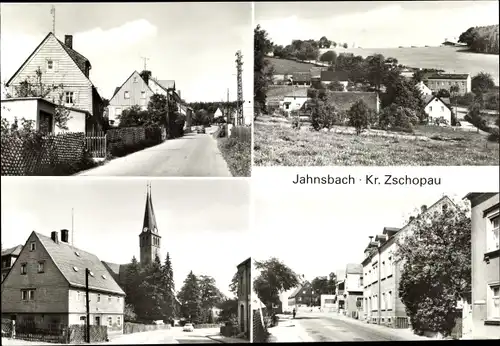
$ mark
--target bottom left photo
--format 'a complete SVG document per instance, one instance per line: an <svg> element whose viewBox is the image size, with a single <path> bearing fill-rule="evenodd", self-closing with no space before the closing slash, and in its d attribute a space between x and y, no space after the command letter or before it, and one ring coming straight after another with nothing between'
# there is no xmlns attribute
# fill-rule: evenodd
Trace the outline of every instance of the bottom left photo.
<svg viewBox="0 0 500 346"><path fill-rule="evenodd" d="M77 343L96 344L249 343L251 335L251 310L250 305L251 259L249 251L250 185L247 180L123 179L71 179L2 177L1 206L1 291L2 345L73 344Z"/></svg>

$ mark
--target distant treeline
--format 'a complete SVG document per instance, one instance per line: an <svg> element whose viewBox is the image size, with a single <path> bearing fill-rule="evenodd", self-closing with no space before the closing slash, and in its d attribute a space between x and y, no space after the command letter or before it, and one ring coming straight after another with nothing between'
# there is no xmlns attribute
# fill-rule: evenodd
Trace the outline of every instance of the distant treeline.
<svg viewBox="0 0 500 346"><path fill-rule="evenodd" d="M495 54L499 54L499 25L489 25L491 26L473 27L469 28L469 29L461 34L459 38L459 42L467 45L470 49L472 51L479 53Z"/></svg>
<svg viewBox="0 0 500 346"><path fill-rule="evenodd" d="M233 110L237 108L237 101L226 102L220 101L222 102L194 102L188 103L188 106L192 108L195 113L201 110L205 110L208 114L213 114L217 111L218 107L225 114L227 109Z"/></svg>
<svg viewBox="0 0 500 346"><path fill-rule="evenodd" d="M347 43L339 43L329 40L324 36L318 40L311 39L307 40L292 40L291 44L286 46L278 45L273 44L272 49L273 55L276 57L289 59L294 58L301 60L318 60L321 48L334 48L338 46L346 48L348 47Z"/></svg>

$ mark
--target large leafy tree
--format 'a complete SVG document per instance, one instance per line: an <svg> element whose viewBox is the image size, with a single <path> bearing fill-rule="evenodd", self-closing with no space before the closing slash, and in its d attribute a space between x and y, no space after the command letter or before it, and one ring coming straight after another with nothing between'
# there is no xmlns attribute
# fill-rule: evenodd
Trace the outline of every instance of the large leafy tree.
<svg viewBox="0 0 500 346"><path fill-rule="evenodd" d="M375 122L375 119L372 111L365 102L361 99L352 105L348 112L349 125L354 127L358 136L362 131L367 128Z"/></svg>
<svg viewBox="0 0 500 346"><path fill-rule="evenodd" d="M134 105L126 109L119 115L117 117L119 121L119 127L129 127L144 126L147 122L150 114L146 111L141 109L141 107L137 105Z"/></svg>
<svg viewBox="0 0 500 346"><path fill-rule="evenodd" d="M141 307L142 316L148 321L159 320L163 320L165 317L164 311L165 303L165 290L162 268L160 259L156 256L154 261L145 268L142 282L139 286L142 294Z"/></svg>
<svg viewBox="0 0 500 346"><path fill-rule="evenodd" d="M299 281L297 274L283 262L276 258L271 258L265 261L254 261L256 270L260 272L258 276L254 279L253 286L254 290L257 294L259 299L269 308L271 308L273 304L278 304L280 300L279 298L280 294L298 285Z"/></svg>
<svg viewBox="0 0 500 346"><path fill-rule="evenodd" d="M212 316L213 318L212 309L223 301L225 297L219 290L216 286L215 280L213 277L205 275L200 275L198 278L200 292L201 308L203 316L203 320L208 323L213 323Z"/></svg>
<svg viewBox="0 0 500 346"><path fill-rule="evenodd" d="M493 89L495 85L494 81L491 75L491 74L484 72L480 72L472 78L471 83L471 88L474 93L478 95L482 95Z"/></svg>
<svg viewBox="0 0 500 346"><path fill-rule="evenodd" d="M258 25L254 30L254 106L255 108L254 117L261 113L266 111L266 96L268 85L272 83L273 73L274 75L273 68L265 58L267 54L273 50L273 44L268 37L268 33Z"/></svg>
<svg viewBox="0 0 500 346"><path fill-rule="evenodd" d="M200 292L199 281L196 275L191 271L187 276L181 289L178 295L178 298L181 304L181 315L185 318L190 320L194 322L198 322L201 316L201 297Z"/></svg>
<svg viewBox="0 0 500 346"><path fill-rule="evenodd" d="M406 308L413 329L420 334L426 331L440 332L445 336L449 336L455 325L457 301L464 297L471 289L471 222L468 211L465 207L449 204L448 208L433 212L422 213L412 221L410 231L398 239L395 257L402 269L399 288L399 295Z"/></svg>

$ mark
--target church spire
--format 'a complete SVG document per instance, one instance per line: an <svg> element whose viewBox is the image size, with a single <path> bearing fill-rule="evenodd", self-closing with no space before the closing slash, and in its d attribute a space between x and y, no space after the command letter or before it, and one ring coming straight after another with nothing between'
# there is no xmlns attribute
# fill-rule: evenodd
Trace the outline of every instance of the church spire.
<svg viewBox="0 0 500 346"><path fill-rule="evenodd" d="M147 231L155 233L158 233L156 220L155 217L152 201L151 194L151 185L152 184L148 183L147 188L147 193L145 210L143 226L143 231Z"/></svg>

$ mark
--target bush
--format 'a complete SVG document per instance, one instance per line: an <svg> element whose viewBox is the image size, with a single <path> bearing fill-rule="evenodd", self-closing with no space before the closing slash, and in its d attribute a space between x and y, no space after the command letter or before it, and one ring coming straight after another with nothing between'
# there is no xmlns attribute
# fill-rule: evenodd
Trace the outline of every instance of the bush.
<svg viewBox="0 0 500 346"><path fill-rule="evenodd" d="M232 137L230 138L222 138L218 140L218 146L220 150L222 155L225 160L232 175L235 176L250 177L251 169L251 141L244 140L239 138Z"/></svg>
<svg viewBox="0 0 500 346"><path fill-rule="evenodd" d="M352 105L348 113L349 125L354 127L356 130L356 134L359 135L363 130L368 128L372 124L370 123L372 118L371 114L371 110L369 108L363 100L360 100Z"/></svg>
<svg viewBox="0 0 500 346"><path fill-rule="evenodd" d="M488 137L488 141L493 142L500 143L500 141L499 128L498 128L495 127L490 129L490 133Z"/></svg>
<svg viewBox="0 0 500 346"><path fill-rule="evenodd" d="M413 133L413 126L419 122L419 119L414 110L413 110L392 104L392 105L383 109L379 116L379 126L381 129L395 131L400 132Z"/></svg>

